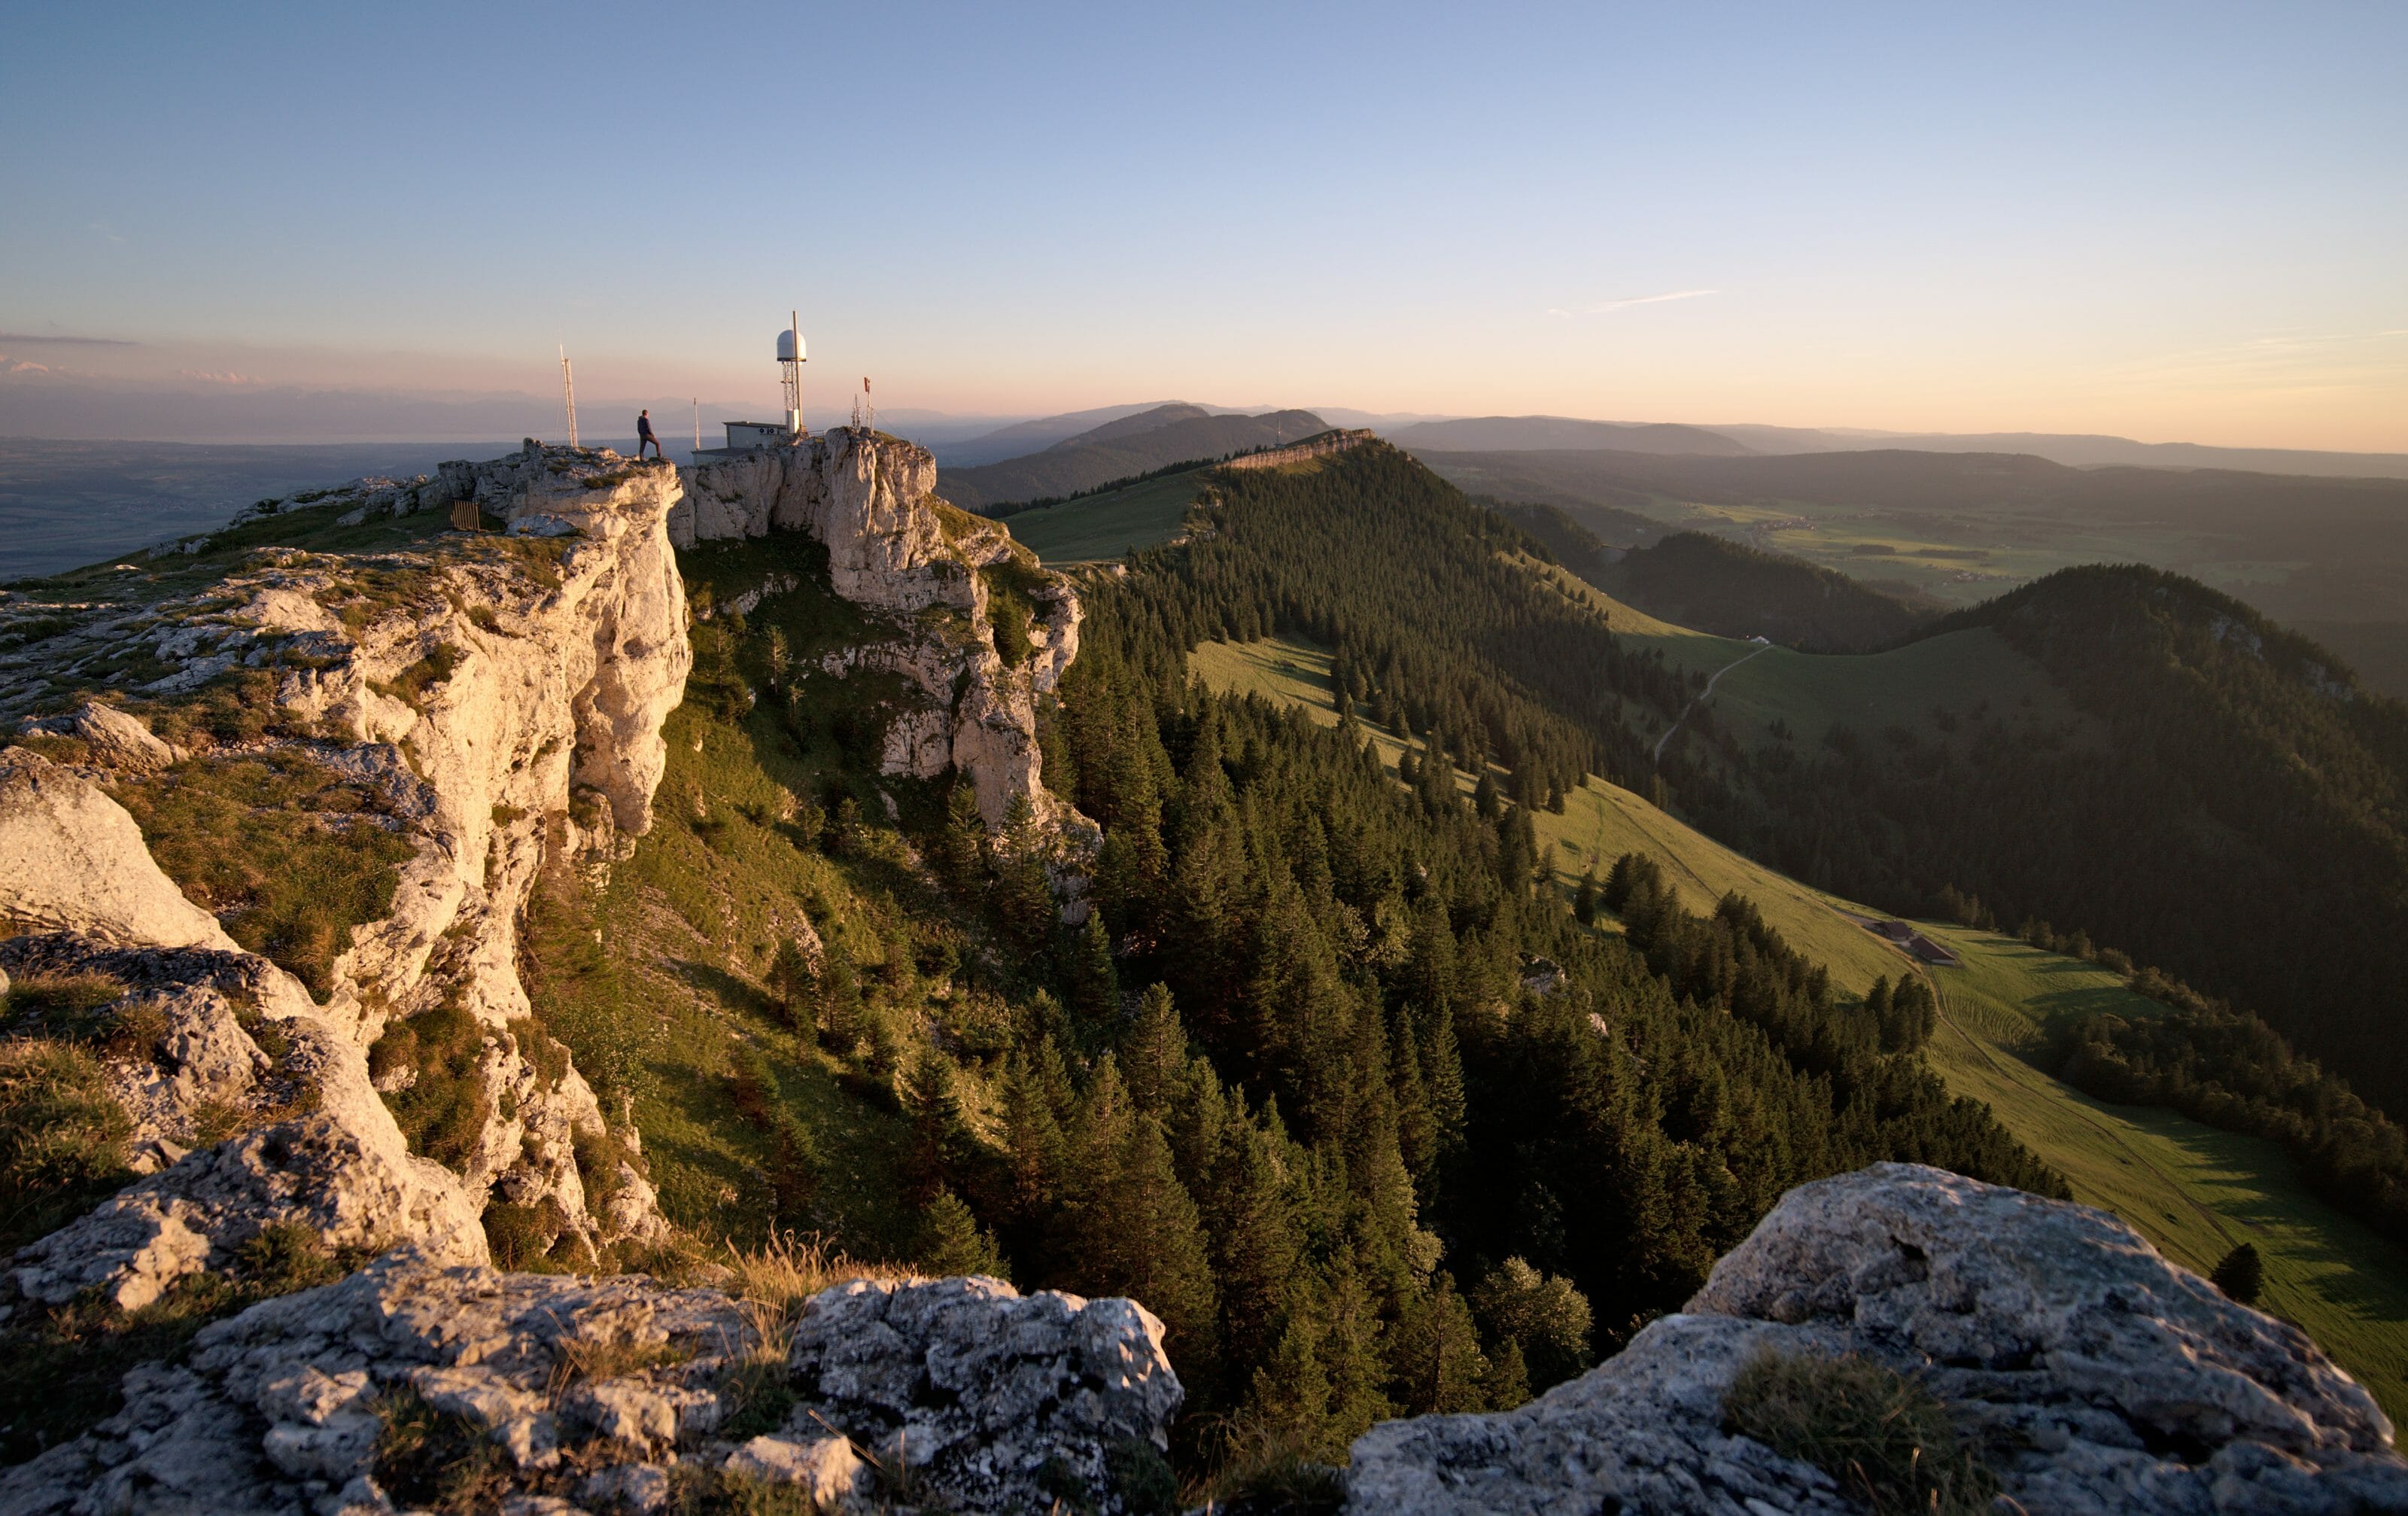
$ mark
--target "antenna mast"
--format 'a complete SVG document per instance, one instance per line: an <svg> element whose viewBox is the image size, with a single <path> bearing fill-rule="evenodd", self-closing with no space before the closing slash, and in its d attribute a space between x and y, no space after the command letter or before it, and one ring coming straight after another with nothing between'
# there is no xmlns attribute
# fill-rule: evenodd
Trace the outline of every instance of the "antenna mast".
<svg viewBox="0 0 2408 1516"><path fill-rule="evenodd" d="M806 352L799 331L798 310L790 312L790 331L779 344L784 401L786 427L790 434L800 438L804 430L802 416L800 369L806 359Z"/></svg>
<svg viewBox="0 0 2408 1516"><path fill-rule="evenodd" d="M560 351L564 380L564 386L569 445L572 450L580 448L579 442L571 368L563 345Z"/></svg>
<svg viewBox="0 0 2408 1516"><path fill-rule="evenodd" d="M698 397L693 397L692 402L694 409L694 451L697 455L701 450L698 411Z"/></svg>

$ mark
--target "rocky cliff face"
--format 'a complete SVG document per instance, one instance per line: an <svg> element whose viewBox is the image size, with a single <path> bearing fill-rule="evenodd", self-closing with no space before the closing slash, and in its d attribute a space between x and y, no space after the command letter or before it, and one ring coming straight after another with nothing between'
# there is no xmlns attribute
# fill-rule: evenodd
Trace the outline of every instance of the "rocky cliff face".
<svg viewBox="0 0 2408 1516"><path fill-rule="evenodd" d="M365 498L344 519L462 504L503 522L505 536L430 539L408 550L362 556L267 549L194 591L80 608L78 627L28 655L63 672L140 660L145 678L120 698L23 725L22 744L0 753L0 915L19 935L0 947L0 964L21 986L74 985L91 1003L61 1036L103 1045L107 1077L133 1122L135 1167L156 1172L19 1254L0 1292L54 1304L93 1288L127 1310L151 1302L187 1275L219 1267L268 1227L300 1224L333 1249L414 1244L434 1259L483 1260L481 1215L494 1202L530 1208L588 1246L656 1234L662 1226L628 1132L613 1130L564 1051L541 1035L515 970L515 925L548 846L609 857L621 833L645 830L665 757L659 730L689 668L682 591L666 526L679 488L674 470L530 445L516 455ZM356 926L312 994L280 967L245 951L165 876L121 799L206 793L246 760L352 797L352 812L315 825L383 843L399 868L387 913ZM187 755L147 728L226 683L239 677L258 734ZM446 1164L413 1154L385 1099L439 1075L458 1086ZM378 1056L384 1039L436 1015L452 1028L449 1070ZM250 841L238 814L201 847L241 856Z"/></svg>
<svg viewBox="0 0 2408 1516"><path fill-rule="evenodd" d="M0 1278L0 1317L93 1297L137 1312L200 1275L234 1269L273 1233L358 1258L400 1246L423 1263L485 1263L496 1206L535 1226L566 1263L664 1231L633 1130L612 1124L528 1001L517 971L517 923L547 859L606 868L647 828L666 757L660 731L692 665L674 541L802 529L828 547L832 587L894 626L896 636L830 657L828 673L902 672L924 700L884 733L887 770L930 776L953 764L972 777L988 823L1000 828L1018 804L1075 840L1081 822L1039 780L1033 705L1076 654L1078 600L997 528L931 499L932 460L910 443L849 434L707 469L691 484L667 467L540 446L400 485L381 481L260 504L222 535L162 548L165 570L96 581L100 594L64 604L0 597L0 715L16 715L16 744L0 750L0 974L17 982L10 1032L80 1048L131 1128L120 1146L135 1182L18 1251ZM389 900L337 931L305 983L237 940L188 893L191 871L254 848L242 814L277 799L237 791L271 772L304 829L356 842L359 872L390 871ZM291 538L275 518L306 508L313 541L438 511L481 533L391 532L401 545L356 553L267 546L228 558L228 543ZM142 829L197 795L217 832L179 843L185 888L155 860Z"/></svg>
<svg viewBox="0 0 2408 1516"><path fill-rule="evenodd" d="M1349 450L1369 441L1377 440L1377 433L1368 429L1336 429L1297 443L1243 455L1226 460L1220 467L1241 470L1277 468L1302 463Z"/></svg>
<svg viewBox="0 0 2408 1516"><path fill-rule="evenodd" d="M831 585L844 599L894 620L908 636L833 658L827 672L882 670L908 676L924 703L890 724L882 762L888 773L933 777L950 765L971 780L986 825L1000 829L1016 801L1025 801L1038 821L1082 838L1093 830L1041 783L1035 706L1076 657L1082 607L1067 578L1042 570L1000 525L961 512L935 498L936 463L926 449L882 434L842 428L791 447L764 449L688 470L684 500L670 513L670 536L679 545L804 530L828 548Z"/></svg>

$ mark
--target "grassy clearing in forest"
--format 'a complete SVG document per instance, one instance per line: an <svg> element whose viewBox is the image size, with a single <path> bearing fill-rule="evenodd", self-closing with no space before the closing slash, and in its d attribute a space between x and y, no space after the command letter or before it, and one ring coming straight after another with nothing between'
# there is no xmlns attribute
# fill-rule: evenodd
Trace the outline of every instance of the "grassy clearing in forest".
<svg viewBox="0 0 2408 1516"><path fill-rule="evenodd" d="M1127 551L1159 545L1179 534L1186 513L1202 485L1202 469L1143 481L1118 490L1013 514L1005 521L1015 540L1028 545L1049 565L1120 559Z"/></svg>
<svg viewBox="0 0 2408 1516"><path fill-rule="evenodd" d="M2005 1128L2067 1177L2078 1200L2114 1212L2174 1261L2203 1275L2236 1243L2254 1242L2267 1265L2261 1307L2299 1324L2376 1395L2395 1420L2408 1421L2408 1261L2395 1246L2306 1192L2290 1160L2272 1144L2219 1131L2161 1108L2105 1105L2053 1078L2030 1062L2055 1019L2094 1010L2138 1018L2160 1011L2112 971L2000 934L1924 922L1917 926L1961 956L1963 968L1923 971L1941 993L1943 1024L1924 1056L1956 1092L1987 1103ZM1747 895L1793 946L1828 968L1843 989L1861 994L1877 978L1919 972L1913 960L1844 914L1878 915L1795 881L1705 836L1630 791L1588 775L1558 813L1532 816L1542 852L1568 897L1587 866L1603 873L1625 851L1655 857L1691 911L1707 912L1728 890ZM1190 670L1222 694L1253 694L1309 710L1317 723L1336 725L1329 651L1292 638L1245 644L1204 643L1191 656ZM1853 664L1869 671L1899 655L1820 658L1777 650L1734 672L1716 690L1782 656L1785 664ZM1404 745L1386 732L1364 728L1392 770Z"/></svg>
<svg viewBox="0 0 2408 1516"><path fill-rule="evenodd" d="M1967 719L1980 714L2081 726L2083 719L2036 662L2020 654L1988 627L1950 633L1872 654L1811 654L1699 632L1647 615L1556 567L1533 564L1533 570L1603 612L1619 639L1659 653L1674 668L1707 676L1746 658L1717 682L1705 708L1751 748L1768 741L1772 724L1780 722L1801 743L1816 742L1835 723L1870 734L1893 727L1906 727L1927 742L1942 740L1934 711Z"/></svg>

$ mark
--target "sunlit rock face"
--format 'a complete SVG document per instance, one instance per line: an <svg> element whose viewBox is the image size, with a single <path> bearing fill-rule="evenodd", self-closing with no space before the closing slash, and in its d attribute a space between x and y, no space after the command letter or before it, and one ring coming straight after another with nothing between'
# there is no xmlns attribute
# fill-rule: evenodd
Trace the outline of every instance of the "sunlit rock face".
<svg viewBox="0 0 2408 1516"><path fill-rule="evenodd" d="M931 778L950 766L971 780L985 824L1000 830L1018 802L1076 846L1093 836L1093 827L1044 786L1037 735L1036 699L1052 691L1077 654L1082 608L1068 579L1039 567L1001 524L958 511L935 498L936 463L925 448L882 434L841 428L789 447L765 448L702 464L687 471L684 500L670 513L670 538L681 546L784 530L805 530L828 549L830 585L842 598L909 628L908 639L836 658L827 672L876 668L910 676L926 705L901 717L888 732L882 764L886 772ZM999 651L994 622L995 578L1007 574L1030 604L1025 650Z"/></svg>
<svg viewBox="0 0 2408 1516"><path fill-rule="evenodd" d="M2005 1492L2026 1510L2111 1514L2408 1510L2408 1467L2392 1450L2392 1428L2371 1396L2296 1328L2230 1301L2204 1280L2166 1262L2139 1234L2109 1214L1910 1164L1886 1163L1792 1190L1743 1244L1721 1260L1682 1313L1654 1321L1617 1357L1512 1413L1418 1418L1378 1425L1354 1444L1348 1510L1360 1516L1460 1516L1581 1510L1858 1512L1862 1504L1829 1475L1727 1429L1723 1396L1740 1371L1762 1352L1830 1358L1856 1353L1921 1379L1987 1454Z"/></svg>
<svg viewBox="0 0 2408 1516"><path fill-rule="evenodd" d="M121 709L98 704L17 724L27 744L64 744L75 759L54 762L29 745L0 748L0 967L17 977L95 976L124 992L89 1014L134 1032L111 1037L106 1078L133 1122L134 1186L17 1254L0 1292L53 1304L88 1290L137 1309L190 1274L216 1268L269 1227L303 1227L332 1249L410 1246L435 1260L483 1262L488 1250L479 1217L494 1202L542 1209L589 1244L656 1235L664 1226L626 1132L615 1134L564 1048L538 1045L517 964L517 923L548 853L609 860L648 827L666 752L659 730L691 668L683 591L666 526L681 487L673 469L531 443L517 454L366 497L352 517L473 505L506 536L431 536L368 556L265 549L194 597L145 606L125 620L165 671ZM141 696L169 696L249 668L269 671L275 731L221 756L297 761L340 778L372 800L342 825L380 828L408 845L388 914L355 927L316 998L288 973L239 946L162 872L110 784L156 776L182 758L143 723ZM441 1006L471 1016L479 1122L449 1166L412 1153L385 1100L427 1071L399 1065L371 1076L370 1048L392 1026Z"/></svg>

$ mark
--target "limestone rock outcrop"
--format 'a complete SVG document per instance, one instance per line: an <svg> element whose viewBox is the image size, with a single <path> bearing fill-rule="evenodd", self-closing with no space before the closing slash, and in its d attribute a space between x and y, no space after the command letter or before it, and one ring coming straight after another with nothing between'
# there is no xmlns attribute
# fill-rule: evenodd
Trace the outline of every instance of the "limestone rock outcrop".
<svg viewBox="0 0 2408 1516"><path fill-rule="evenodd" d="M1914 1165L1887 1163L1792 1190L1679 1314L1652 1322L1615 1359L1510 1414L1426 1417L1380 1424L1354 1444L1347 1510L1361 1516L1437 1516L1595 1509L1837 1513L1861 1509L1825 1473L1725 1428L1723 1394L1756 1355L1864 1356L1920 1379L1956 1416L2025 1510L2076 1513L2308 1512L2408 1509L2408 1467L2392 1450L2392 1429L2370 1395L2293 1327L2227 1300L2209 1283L2165 1262L2137 1233L2109 1215Z"/></svg>
<svg viewBox="0 0 2408 1516"><path fill-rule="evenodd" d="M0 1475L0 1509L23 1516L179 1511L367 1516L413 1505L427 1471L378 1456L380 1430L402 1414L437 1417L453 1458L486 1441L500 1450L489 1503L503 1510L663 1512L678 1488L707 1495L716 1481L795 1486L826 1513L914 1507L1000 1516L1051 1509L1122 1511L1118 1481L1134 1448L1158 1450L1182 1393L1162 1353L1159 1324L1131 1302L1042 1294L1024 1298L992 1280L840 1285L811 1299L789 1339L760 1340L762 1321L716 1291L666 1289L638 1276L592 1280L449 1268L394 1256L332 1285L265 1302L200 1332L184 1365L147 1367L128 1378L125 1408L89 1435Z"/></svg>
<svg viewBox="0 0 2408 1516"><path fill-rule="evenodd" d="M1164 1352L1162 1323L1133 1301L1042 1292L1023 1298L1000 1280L974 1277L899 1285L855 1279L817 1295L794 1336L790 1363L801 1407L789 1427L833 1426L871 1452L903 1487L940 1494L945 1507L968 1513L1045 1509L1055 1498L1113 1510L1117 1464L1168 1449L1166 1430L1185 1394Z"/></svg>
<svg viewBox="0 0 2408 1516"><path fill-rule="evenodd" d="M22 726L26 735L68 737L83 744L91 758L103 766L148 772L175 762L176 752L135 717L97 700L87 700L73 712L48 719L28 719Z"/></svg>
<svg viewBox="0 0 2408 1516"><path fill-rule="evenodd" d="M93 783L24 747L0 748L0 930L33 931L75 930L113 945L236 948L216 918L186 898L154 862L133 816Z"/></svg>
<svg viewBox="0 0 2408 1516"><path fill-rule="evenodd" d="M371 1250L407 1243L432 1260L481 1263L488 1255L478 1199L457 1175L410 1151L393 1116L370 1084L362 1052L286 973L254 955L208 949L109 948L70 932L0 941L0 969L21 983L72 976L115 982L122 995L88 1012L92 1025L108 1029L105 1072L135 1126L126 1149L139 1179L62 1229L17 1250L0 1276L0 1307L21 1299L56 1306L93 1291L129 1312L151 1304L187 1275L222 1267L268 1227L300 1225L328 1249ZM205 1143L202 1120L235 1126L236 1135Z"/></svg>
<svg viewBox="0 0 2408 1516"><path fill-rule="evenodd" d="M683 501L670 513L670 534L679 545L804 530L828 549L830 585L839 596L894 623L897 640L854 650L826 670L840 676L864 669L900 673L910 679L923 704L890 722L881 760L885 772L932 778L950 766L970 779L987 827L1000 830L1016 801L1025 801L1038 821L1066 835L1075 848L1092 840L1093 827L1043 785L1036 729L1036 699L1053 690L1077 653L1082 607L1067 578L1041 569L1000 524L960 512L935 498L936 464L926 449L882 434L843 428L785 447L758 449L688 469ZM1015 628L1026 646L999 651L994 621L997 595L1024 599L1026 621ZM774 593L767 584L748 597Z"/></svg>
<svg viewBox="0 0 2408 1516"><path fill-rule="evenodd" d="M108 1013L163 1029L145 1056L111 1058L109 1080L137 1128L130 1160L147 1177L88 1216L19 1253L13 1289L39 1300L96 1287L131 1309L273 1223L305 1221L331 1248L413 1244L440 1260L483 1260L480 1213L495 1202L538 1209L592 1245L663 1230L650 1185L564 1050L539 1047L517 965L516 925L545 858L561 851L609 859L646 828L666 753L659 730L691 668L683 592L666 525L680 490L674 469L531 443L517 454L401 487L363 490L345 521L466 502L507 534L428 539L395 551L353 556L265 549L194 594L85 614L72 657L150 665L124 709L95 703L24 726L28 745L0 750L0 928L54 934L10 944L22 970L138 974L140 1002ZM378 827L409 843L388 915L356 927L315 1002L288 975L247 954L159 870L133 817L100 783L183 783L179 757L143 725L145 703L176 700L227 672L264 682L279 735L250 740L233 754L322 770L374 801L340 825ZM454 1174L410 1153L369 1072L369 1050L390 1028L439 1007L468 1012L483 1034L473 1054L485 1119ZM217 960L108 964L104 948L215 948ZM253 1012L276 1032L273 1056L246 1029ZM315 492L251 513L329 501ZM388 1070L395 1090L422 1071Z"/></svg>

